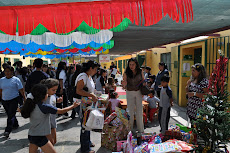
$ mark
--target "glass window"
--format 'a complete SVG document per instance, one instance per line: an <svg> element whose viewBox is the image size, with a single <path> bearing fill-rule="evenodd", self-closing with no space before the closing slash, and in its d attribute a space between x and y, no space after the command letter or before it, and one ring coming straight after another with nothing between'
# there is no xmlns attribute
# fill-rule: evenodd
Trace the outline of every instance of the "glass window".
<svg viewBox="0 0 230 153"><path fill-rule="evenodd" d="M4 61L5 64L7 61L10 61L10 58L6 58L5 56Z"/></svg>
<svg viewBox="0 0 230 153"><path fill-rule="evenodd" d="M161 62L167 63L165 64L168 66L168 70L171 71L171 53L162 53L161 56Z"/></svg>
<svg viewBox="0 0 230 153"><path fill-rule="evenodd" d="M33 64L34 60L30 60L30 65L33 66Z"/></svg>
<svg viewBox="0 0 230 153"><path fill-rule="evenodd" d="M18 61L20 60L18 58L14 58L14 63Z"/></svg>

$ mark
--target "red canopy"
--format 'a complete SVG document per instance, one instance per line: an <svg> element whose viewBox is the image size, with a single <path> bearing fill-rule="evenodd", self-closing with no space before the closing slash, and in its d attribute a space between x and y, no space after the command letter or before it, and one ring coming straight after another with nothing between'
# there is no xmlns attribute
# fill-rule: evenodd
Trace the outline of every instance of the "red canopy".
<svg viewBox="0 0 230 153"><path fill-rule="evenodd" d="M52 32L59 33L66 33L71 31L75 29L84 21L89 25L95 28L100 29L110 29L119 25L124 18L127 18L137 25L144 23L145 26L149 26L155 24L161 20L164 16L168 14L170 18L171 18L177 22L179 22L180 14L183 24L185 21L185 13L187 17L186 23L193 20L193 15L192 4L191 0L113 0L111 1L105 1L83 2L66 3L56 4L37 5L15 6L8 6L0 7L0 30L1 30L8 34L15 35L16 33L16 26L18 20L18 29L19 35L23 35L28 34L40 23Z"/></svg>

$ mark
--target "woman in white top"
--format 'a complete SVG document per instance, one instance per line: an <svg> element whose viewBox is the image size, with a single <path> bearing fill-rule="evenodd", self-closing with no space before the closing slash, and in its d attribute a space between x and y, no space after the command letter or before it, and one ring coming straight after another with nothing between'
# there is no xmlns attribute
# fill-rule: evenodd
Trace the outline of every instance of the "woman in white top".
<svg viewBox="0 0 230 153"><path fill-rule="evenodd" d="M76 86L76 94L79 95L78 98L79 102L81 99L81 97L91 97L94 103L95 102L96 102L98 98L94 93L95 87L95 85L93 81L92 76L96 74L99 67L99 64L96 62L90 60L86 63L83 63L82 66L82 72L84 73L79 74L75 82ZM81 128L80 138L81 148L81 152L84 153L92 153L96 152L92 150L89 148L94 146L95 145L91 143L90 138L90 131L85 130L82 126ZM81 124L82 122L83 117L84 111L83 113L85 106L86 108L86 104L82 103L81 104L81 110L82 114L80 115L81 117Z"/></svg>
<svg viewBox="0 0 230 153"><path fill-rule="evenodd" d="M57 92L57 94L56 95L60 97L64 96L63 97L63 107L61 104L57 104L58 109L59 108L63 108L67 107L68 101L66 86L67 88L67 83L66 79L67 81L66 68L66 63L62 61L60 61L58 65L56 75L56 79L60 80L59 81L59 86ZM64 118L68 118L68 113L65 113L63 116Z"/></svg>

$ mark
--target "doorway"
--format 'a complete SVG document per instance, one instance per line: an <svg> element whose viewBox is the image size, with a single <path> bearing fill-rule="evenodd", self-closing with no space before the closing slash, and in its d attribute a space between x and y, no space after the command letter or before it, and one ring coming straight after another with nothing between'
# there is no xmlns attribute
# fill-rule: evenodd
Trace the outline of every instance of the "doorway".
<svg viewBox="0 0 230 153"><path fill-rule="evenodd" d="M202 48L197 48L195 49L194 50L194 64L199 63L201 63L202 57L201 59L202 55Z"/></svg>

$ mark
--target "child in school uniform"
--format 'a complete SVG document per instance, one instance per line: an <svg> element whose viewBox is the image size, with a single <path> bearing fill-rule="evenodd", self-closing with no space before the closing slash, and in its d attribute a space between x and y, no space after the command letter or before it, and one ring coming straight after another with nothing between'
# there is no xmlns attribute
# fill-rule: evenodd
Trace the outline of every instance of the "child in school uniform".
<svg viewBox="0 0 230 153"><path fill-rule="evenodd" d="M151 92L148 94L148 98L145 100L150 104L148 105L149 109L149 119L152 123L155 113L157 112L158 108L157 106L160 101L155 95L154 97L155 93L155 89L154 91L153 89L149 91Z"/></svg>
<svg viewBox="0 0 230 153"><path fill-rule="evenodd" d="M168 85L170 77L167 75L166 75L161 78L161 86L160 95L159 112L158 117L161 129L161 133L164 134L165 134L165 131L168 130L168 125L170 117L170 112L171 106L173 106L172 90L171 89Z"/></svg>
<svg viewBox="0 0 230 153"><path fill-rule="evenodd" d="M41 81L41 84L45 85L48 89L48 97L46 101L43 103L48 104L49 104L55 107L56 107L56 103L61 103L63 101L62 97L56 98L55 94L58 88L59 82L57 79L49 78L47 79L45 79ZM51 134L49 135L47 135L48 140L54 145L57 141L56 136L56 130L57 126L56 119L56 114L50 114L51 131Z"/></svg>
<svg viewBox="0 0 230 153"><path fill-rule="evenodd" d="M51 134L50 114L63 114L70 110L71 110L79 105L79 103L75 102L71 106L61 109L55 107L49 104L47 104L43 103L47 100L48 96L48 90L46 86L41 84L37 84L31 89L31 93L30 97L27 97L27 99L21 109L21 114L23 118L30 118L30 126L28 134L28 138L30 143L29 146L29 152L32 153L37 153L37 150L39 146L41 148L43 152L54 153L56 153L52 144L47 138L46 136L50 134Z"/></svg>

